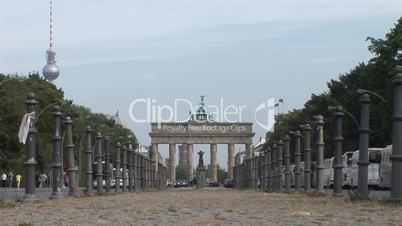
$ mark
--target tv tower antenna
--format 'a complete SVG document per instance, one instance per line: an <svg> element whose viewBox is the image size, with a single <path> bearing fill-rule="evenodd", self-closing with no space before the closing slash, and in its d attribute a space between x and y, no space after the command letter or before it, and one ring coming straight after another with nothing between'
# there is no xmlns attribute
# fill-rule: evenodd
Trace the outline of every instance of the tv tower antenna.
<svg viewBox="0 0 402 226"><path fill-rule="evenodd" d="M52 82L59 76L60 72L59 68L56 63L55 57L56 53L53 49L53 2L54 1L50 0L50 15L49 26L50 30L49 35L49 48L46 52L47 58L47 63L43 68L42 73L43 75L48 81Z"/></svg>

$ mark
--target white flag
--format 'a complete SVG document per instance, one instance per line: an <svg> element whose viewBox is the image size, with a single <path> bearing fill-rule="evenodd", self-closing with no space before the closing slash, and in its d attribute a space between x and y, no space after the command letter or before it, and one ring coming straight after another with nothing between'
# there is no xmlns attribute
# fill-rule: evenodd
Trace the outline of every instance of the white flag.
<svg viewBox="0 0 402 226"><path fill-rule="evenodd" d="M33 113L28 113L24 115L21 122L20 127L18 134L18 136L20 143L25 144L28 136L31 120L34 119L35 112L31 112Z"/></svg>

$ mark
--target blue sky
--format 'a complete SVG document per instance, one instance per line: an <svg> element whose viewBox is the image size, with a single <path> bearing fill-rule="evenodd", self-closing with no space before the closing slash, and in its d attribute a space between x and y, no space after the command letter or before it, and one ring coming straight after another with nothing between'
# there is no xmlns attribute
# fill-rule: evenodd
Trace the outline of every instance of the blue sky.
<svg viewBox="0 0 402 226"><path fill-rule="evenodd" d="M339 0L335 1L309 0L289 1L225 0L181 1L85 0L54 0L54 44L61 73L55 84L64 90L67 98L73 99L75 103L88 106L94 111L112 114L118 110L143 144L150 144L148 133L151 127L147 124L137 124L131 121L128 115L128 106L133 99L149 97L155 98L159 104L172 104L175 98L187 98L194 103L198 102L200 94L206 94L206 104L218 104L221 97L228 104L249 106L243 121L253 121L252 108L270 98L284 98L285 110L302 107L312 93L319 93L326 90L326 82L350 70L360 62L365 62L372 56L367 50L366 36L382 39L401 15L402 1L394 0ZM18 0L8 1L2 0L0 6L0 72L25 74L31 71L40 71L45 63L45 52L48 47L48 10L49 4L48 0L28 1ZM227 148L221 144L218 148L218 163L226 168ZM207 146L197 145L194 149L207 151L205 157L208 164L210 155ZM266 131L254 125L255 141ZM160 148L163 156L167 157L167 145ZM185 115L189 109L182 109Z"/></svg>

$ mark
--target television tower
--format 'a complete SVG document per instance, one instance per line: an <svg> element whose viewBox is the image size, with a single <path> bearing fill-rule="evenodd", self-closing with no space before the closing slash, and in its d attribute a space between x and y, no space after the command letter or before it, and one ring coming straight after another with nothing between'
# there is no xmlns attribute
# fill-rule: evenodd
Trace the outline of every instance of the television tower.
<svg viewBox="0 0 402 226"><path fill-rule="evenodd" d="M53 49L53 13L52 0L50 0L50 31L49 48L46 52L47 58L47 63L43 68L42 73L45 78L49 81L52 82L58 77L60 72L59 68L56 64L56 62L55 57L56 53Z"/></svg>

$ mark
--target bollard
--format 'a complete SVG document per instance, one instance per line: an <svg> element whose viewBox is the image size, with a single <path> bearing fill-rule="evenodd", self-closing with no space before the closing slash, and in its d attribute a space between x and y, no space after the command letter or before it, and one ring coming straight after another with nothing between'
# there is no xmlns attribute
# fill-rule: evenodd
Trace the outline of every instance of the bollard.
<svg viewBox="0 0 402 226"><path fill-rule="evenodd" d="M290 139L289 135L285 135L284 138L284 151L285 169L285 190L286 192L290 192L291 186L291 179L290 160Z"/></svg>
<svg viewBox="0 0 402 226"><path fill-rule="evenodd" d="M142 191L145 191L145 175L144 160L144 156L140 155L139 154L140 160L139 158L140 174L140 184L141 184L140 186Z"/></svg>
<svg viewBox="0 0 402 226"><path fill-rule="evenodd" d="M262 191L266 191L267 189L268 172L268 163L267 158L268 160L268 155L267 150L264 150L262 160Z"/></svg>
<svg viewBox="0 0 402 226"><path fill-rule="evenodd" d="M273 180L272 159L272 148L269 146L267 150L267 168L268 172L267 187L268 190L272 190L273 184Z"/></svg>
<svg viewBox="0 0 402 226"><path fill-rule="evenodd" d="M359 161L357 162L358 166L358 186L357 193L362 197L368 197L368 170L369 160L368 156L369 140L369 135L370 131L369 124L369 112L370 98L368 94L363 94L360 98L361 110L361 114L359 132Z"/></svg>
<svg viewBox="0 0 402 226"><path fill-rule="evenodd" d="M72 126L73 122L71 118L67 116L64 122L64 123L66 127L67 145L66 144L68 159L68 168L67 170L69 178L69 186L68 184L69 190L69 195L72 196L79 196L77 176L78 167L75 165L74 148L75 147L73 141Z"/></svg>
<svg viewBox="0 0 402 226"><path fill-rule="evenodd" d="M124 144L121 149L122 153L123 160L122 161L122 178L123 180L122 185L123 183L122 191L125 192L127 191L127 148Z"/></svg>
<svg viewBox="0 0 402 226"><path fill-rule="evenodd" d="M278 142L278 150L277 155L278 153L277 162L277 176L278 184L277 184L279 192L280 191L284 190L283 189L284 180L283 175L283 141L280 139Z"/></svg>
<svg viewBox="0 0 402 226"><path fill-rule="evenodd" d="M37 129L36 131L35 121L30 122L28 135L26 141L26 155L25 157L26 161L24 162L25 170L25 192L24 199L29 200L36 200L36 178L35 180L36 172L36 167L37 163L36 158L36 137ZM35 94L31 91L27 96L26 104L27 108L27 112L34 120L35 109L35 105L38 103L35 99Z"/></svg>
<svg viewBox="0 0 402 226"><path fill-rule="evenodd" d="M120 192L121 176L122 175L120 170L121 168L121 146L120 142L117 142L116 147L115 145L116 151L116 174L115 191L116 193Z"/></svg>
<svg viewBox="0 0 402 226"><path fill-rule="evenodd" d="M311 149L310 145L311 133L312 128L311 127L309 124L307 124L303 126L303 132L304 140L303 138L304 146L304 159L305 163L304 168L304 191L307 192L311 192Z"/></svg>
<svg viewBox="0 0 402 226"><path fill-rule="evenodd" d="M60 106L57 104L53 106L53 110L52 114L54 119L54 126L53 143L52 164L52 193L50 197L51 198L56 198L61 197L62 194L60 186L60 176L62 175L61 168L62 167L61 160L61 152L62 148L61 141L62 143L61 130L61 118L62 114L60 111Z"/></svg>
<svg viewBox="0 0 402 226"><path fill-rule="evenodd" d="M133 151L132 146L130 143L128 146L128 177L128 183L129 191L132 192L134 191L133 170Z"/></svg>
<svg viewBox="0 0 402 226"><path fill-rule="evenodd" d="M317 115L315 116L314 116L316 128L316 147L316 173L317 171L316 180L316 192L323 193L324 191L323 175L324 165L324 148L323 131L323 127L324 123L322 115Z"/></svg>
<svg viewBox="0 0 402 226"><path fill-rule="evenodd" d="M333 196L339 197L343 196L342 192L343 180L343 159L342 154L343 152L342 147L343 143L342 124L342 119L344 115L343 110L341 106L337 106L334 110L333 115L333 136L334 148L335 152L333 168L334 170L334 177Z"/></svg>
<svg viewBox="0 0 402 226"><path fill-rule="evenodd" d="M86 166L85 175L86 173L85 187L86 187L85 191L85 195L90 196L94 195L93 194L93 177L92 158L92 134L92 130L90 126L88 126L85 131L86 143L85 156Z"/></svg>
<svg viewBox="0 0 402 226"><path fill-rule="evenodd" d="M391 176L391 195L390 197L392 201L401 202L402 200L402 141L401 137L402 131L402 67L397 65L397 74L393 82L394 84L394 97L393 118L392 116L393 122L393 127L392 136L393 142L391 159L392 163Z"/></svg>
<svg viewBox="0 0 402 226"><path fill-rule="evenodd" d="M99 194L103 193L103 176L102 157L102 137L101 133L98 133L96 137L96 168L97 166L96 172L96 176L97 194Z"/></svg>
<svg viewBox="0 0 402 226"><path fill-rule="evenodd" d="M106 135L103 139L105 149L104 154L105 152L105 189L106 193L109 193L111 190L111 176L113 167L111 165L111 142L110 137Z"/></svg>
<svg viewBox="0 0 402 226"><path fill-rule="evenodd" d="M295 190L298 191L301 189L301 135L300 131L296 131L294 134L295 139L294 143L295 147L294 151L295 159Z"/></svg>
<svg viewBox="0 0 402 226"><path fill-rule="evenodd" d="M277 191L279 186L278 185L278 163L277 159L278 155L278 147L276 142L273 143L272 161L272 179L273 185L272 187L274 191Z"/></svg>
<svg viewBox="0 0 402 226"><path fill-rule="evenodd" d="M139 157L137 152L134 152L134 164L135 162L134 175L135 191L138 192L140 191L140 180L139 175L140 177L139 164Z"/></svg>

